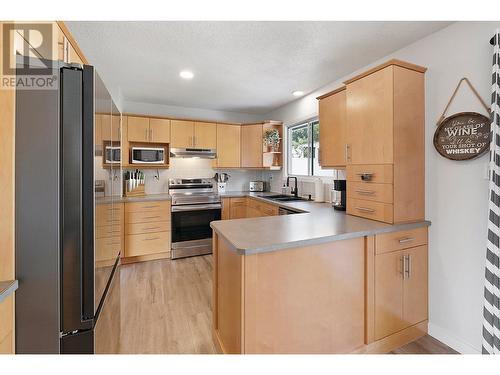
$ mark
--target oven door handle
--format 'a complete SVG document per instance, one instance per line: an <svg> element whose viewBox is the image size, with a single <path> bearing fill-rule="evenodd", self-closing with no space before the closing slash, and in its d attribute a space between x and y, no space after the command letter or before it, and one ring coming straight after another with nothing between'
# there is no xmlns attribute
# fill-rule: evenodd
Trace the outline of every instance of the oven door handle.
<svg viewBox="0 0 500 375"><path fill-rule="evenodd" d="M223 208L221 204L208 204L204 205L188 205L172 206L172 212L193 211L209 210L214 209L214 210Z"/></svg>

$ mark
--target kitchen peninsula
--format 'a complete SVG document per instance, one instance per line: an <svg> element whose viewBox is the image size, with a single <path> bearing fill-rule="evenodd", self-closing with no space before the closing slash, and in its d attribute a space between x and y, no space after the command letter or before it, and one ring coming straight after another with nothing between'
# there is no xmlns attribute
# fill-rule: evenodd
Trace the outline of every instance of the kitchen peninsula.
<svg viewBox="0 0 500 375"><path fill-rule="evenodd" d="M214 231L214 278L213 311L214 339L222 353L316 353L387 352L427 333L427 232L428 220L409 224L391 225L348 215L333 210L329 204L301 201L278 204L266 198L253 195L249 199L271 205L275 205L303 213L289 215L217 221L211 224ZM243 193L227 194L224 200L241 199Z"/></svg>

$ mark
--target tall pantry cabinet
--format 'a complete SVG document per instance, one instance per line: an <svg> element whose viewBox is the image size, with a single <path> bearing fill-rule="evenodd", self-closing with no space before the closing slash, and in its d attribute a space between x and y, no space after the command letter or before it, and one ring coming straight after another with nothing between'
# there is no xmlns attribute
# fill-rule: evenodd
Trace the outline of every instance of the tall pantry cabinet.
<svg viewBox="0 0 500 375"><path fill-rule="evenodd" d="M424 220L424 75L426 68L397 60L391 60L345 82L345 90L336 90L332 95L326 94L319 98L320 125L320 146L323 155L338 155L328 160L323 160L321 165L328 167L345 168L347 177L347 213L353 215L390 223L400 223ZM324 150L334 146L337 150L336 154ZM345 100L345 119L343 113L342 100ZM321 136L325 127L326 136Z"/></svg>

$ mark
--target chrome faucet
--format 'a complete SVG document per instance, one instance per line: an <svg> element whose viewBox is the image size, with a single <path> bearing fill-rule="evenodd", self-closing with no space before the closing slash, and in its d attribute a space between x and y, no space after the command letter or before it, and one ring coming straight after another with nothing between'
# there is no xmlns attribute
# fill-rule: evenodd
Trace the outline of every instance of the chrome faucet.
<svg viewBox="0 0 500 375"><path fill-rule="evenodd" d="M295 181L295 185L294 189L291 189L291 193L296 197L298 197L298 181L297 177L293 177L289 176L287 177L286 186L289 187L290 178L294 179Z"/></svg>

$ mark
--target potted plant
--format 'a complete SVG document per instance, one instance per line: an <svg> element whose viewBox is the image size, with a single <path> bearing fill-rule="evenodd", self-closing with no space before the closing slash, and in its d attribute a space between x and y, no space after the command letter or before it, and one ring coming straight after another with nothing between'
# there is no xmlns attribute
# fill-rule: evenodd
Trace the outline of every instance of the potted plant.
<svg viewBox="0 0 500 375"><path fill-rule="evenodd" d="M277 152L279 149L280 139L280 135L278 130L276 129L267 129L264 133L263 139L264 143L267 148L268 152L270 151Z"/></svg>

